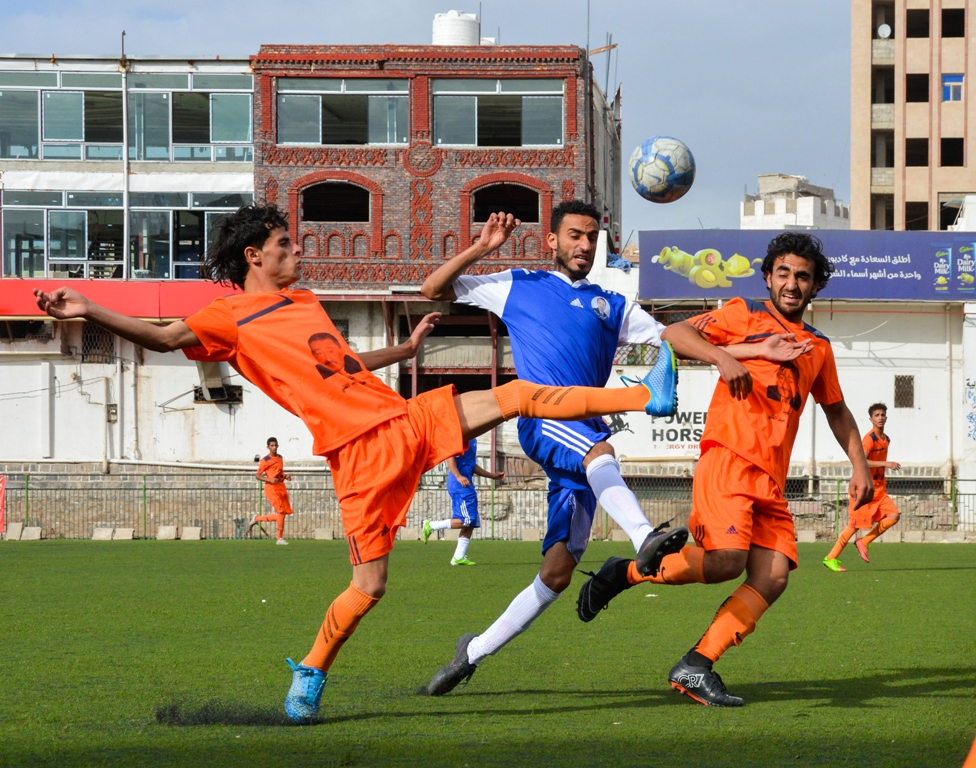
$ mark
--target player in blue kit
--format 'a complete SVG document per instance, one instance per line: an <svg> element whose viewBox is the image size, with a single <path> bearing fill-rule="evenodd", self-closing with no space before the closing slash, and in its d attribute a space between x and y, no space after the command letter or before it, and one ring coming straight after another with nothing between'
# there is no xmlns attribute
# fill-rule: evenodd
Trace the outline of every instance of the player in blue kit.
<svg viewBox="0 0 976 768"><path fill-rule="evenodd" d="M472 480L475 475L497 480L504 479L504 472L490 472L477 465L477 440L471 439L465 453L448 459L446 463L448 467L447 487L452 506L452 518L436 521L424 520L422 528L423 542L426 543L434 531L445 529L460 529L456 549L451 561L452 566L471 566L476 564L466 557L473 530L481 525L478 507L478 496Z"/></svg>
<svg viewBox="0 0 976 768"><path fill-rule="evenodd" d="M661 338L662 326L633 301L585 280L592 267L599 231L599 213L592 205L577 200L564 202L553 209L547 243L555 255L552 271L514 269L479 277L463 273L490 252L478 242L431 273L421 291L430 300L447 300L481 307L499 316L508 328L516 371L521 379L557 386L584 385L601 388L608 382L618 344L651 344L675 366L673 351ZM544 560L538 576L482 635L465 635L458 641L455 659L436 673L427 688L429 695L444 695L470 676L485 657L494 654L523 631L569 586L573 571L587 547L597 500L633 541L639 573L656 574L661 558L682 548L689 535L685 527L670 531L653 529L621 475L612 447L606 441L611 432L601 418L569 422L527 418L518 420L519 440L526 454L543 468L549 479L547 532L542 547ZM749 373L735 358L764 357L787 359L801 352L786 336L717 351L715 365L735 396L744 398L752 388ZM510 215L492 214L481 235L512 221Z"/></svg>

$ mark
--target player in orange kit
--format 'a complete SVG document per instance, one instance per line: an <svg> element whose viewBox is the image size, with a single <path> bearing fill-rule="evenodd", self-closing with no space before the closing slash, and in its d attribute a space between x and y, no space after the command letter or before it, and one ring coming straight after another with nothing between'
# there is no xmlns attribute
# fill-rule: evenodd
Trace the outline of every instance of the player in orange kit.
<svg viewBox="0 0 976 768"><path fill-rule="evenodd" d="M287 545L288 541L284 537L284 527L286 516L293 514L285 482L291 480L291 476L284 472L284 465L283 458L277 453L278 443L276 437L270 437L267 442L269 454L261 459L256 475L258 479L264 482L264 495L276 513L272 515L256 515L252 519L250 528L263 522L276 522L276 545Z"/></svg>
<svg viewBox="0 0 976 768"><path fill-rule="evenodd" d="M866 535L855 541L855 545L862 559L869 564L868 547L873 541L898 522L901 514L886 491L886 469L900 470L900 463L886 461L890 438L885 432L887 417L887 406L883 403L874 403L869 408L869 415L873 428L863 436L862 445L871 473L874 486L874 498L870 503L851 511L848 525L841 533L834 546L823 561L827 568L836 572L845 572L838 559L841 553L857 530L871 530Z"/></svg>
<svg viewBox="0 0 976 768"><path fill-rule="evenodd" d="M689 527L698 545L664 557L658 574L642 577L628 560L612 557L581 588L578 605L579 618L588 622L619 593L642 580L660 584L718 583L736 579L745 571L746 579L722 604L702 637L672 669L668 680L674 689L709 706L743 706L743 698L730 694L712 666L724 652L753 632L762 615L787 587L789 572L798 565L793 521L783 494L793 444L807 397L810 393L823 409L832 431L854 467L849 489L852 509L857 509L872 498L873 487L855 421L844 401L829 340L802 320L807 305L827 283L833 269L818 240L804 233L786 232L771 240L762 268L771 300L765 303L733 298L720 308L668 327L664 334L678 354L708 361L712 345L725 346L785 332L811 345L810 351L794 360L778 363L758 359L742 361L755 382L747 398L738 401L724 382L718 382L709 409L693 483L693 501Z"/></svg>
<svg viewBox="0 0 976 768"><path fill-rule="evenodd" d="M246 206L221 220L202 269L211 280L240 286L244 293L218 299L185 320L160 327L101 307L70 288L34 292L38 306L57 320L83 318L143 347L160 352L181 349L192 360L225 361L282 407L301 418L314 437L313 452L327 458L341 512L353 570L352 584L331 603L312 647L300 665L288 660L294 674L284 707L294 722L307 723L316 717L329 668L361 620L385 593L390 552L423 473L465 449L467 441L516 416L570 421L630 410L644 410L653 416L673 413L676 406L676 374L673 354L666 344L641 386L623 389L548 387L517 380L491 390L456 395L451 385L406 400L370 372L413 357L439 318L439 313L427 314L404 344L357 355L341 337L313 291L289 289L301 277L301 250L290 238L286 216L272 206ZM519 222L509 214L490 214L476 247L492 251L503 245ZM648 560L655 573L666 550Z"/></svg>

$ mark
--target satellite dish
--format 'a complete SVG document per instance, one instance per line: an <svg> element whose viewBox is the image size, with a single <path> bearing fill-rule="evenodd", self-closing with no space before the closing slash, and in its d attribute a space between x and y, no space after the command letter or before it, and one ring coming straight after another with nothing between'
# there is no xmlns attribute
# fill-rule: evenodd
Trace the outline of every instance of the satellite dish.
<svg viewBox="0 0 976 768"><path fill-rule="evenodd" d="M881 24L878 28L877 32L879 39L886 39L890 38L892 31L890 25L886 24Z"/></svg>

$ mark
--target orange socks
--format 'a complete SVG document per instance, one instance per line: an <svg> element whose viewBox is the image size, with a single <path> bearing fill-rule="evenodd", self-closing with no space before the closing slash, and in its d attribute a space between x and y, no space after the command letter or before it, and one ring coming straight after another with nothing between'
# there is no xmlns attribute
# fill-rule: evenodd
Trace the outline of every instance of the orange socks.
<svg viewBox="0 0 976 768"><path fill-rule="evenodd" d="M329 670L344 643L355 631L360 621L379 600L365 594L350 584L349 588L338 596L329 607L324 621L311 650L302 662L303 665L319 668L325 673Z"/></svg>
<svg viewBox="0 0 976 768"><path fill-rule="evenodd" d="M838 558L843 550L849 542L852 536L856 533L856 529L852 526L848 525L841 533L832 549L825 559L830 560Z"/></svg>
<svg viewBox="0 0 976 768"><path fill-rule="evenodd" d="M704 548L692 546L687 546L678 552L667 556L663 559L657 575L645 577L638 574L634 560L629 564L627 575L628 582L633 585L643 582L649 582L657 584L678 585L693 583L706 583L703 572L704 554Z"/></svg>
<svg viewBox="0 0 976 768"><path fill-rule="evenodd" d="M510 419L516 416L562 420L578 420L627 411L642 411L651 397L644 386L624 388L559 387L547 386L517 380L497 387L493 390L504 419Z"/></svg>
<svg viewBox="0 0 976 768"><path fill-rule="evenodd" d="M694 649L714 662L718 660L724 652L734 645L739 646L743 639L754 631L757 622L770 605L754 588L742 583L720 607L712 622Z"/></svg>
<svg viewBox="0 0 976 768"><path fill-rule="evenodd" d="M887 516L876 523L870 532L863 537L862 542L866 546L883 534L886 530L897 524L898 519Z"/></svg>

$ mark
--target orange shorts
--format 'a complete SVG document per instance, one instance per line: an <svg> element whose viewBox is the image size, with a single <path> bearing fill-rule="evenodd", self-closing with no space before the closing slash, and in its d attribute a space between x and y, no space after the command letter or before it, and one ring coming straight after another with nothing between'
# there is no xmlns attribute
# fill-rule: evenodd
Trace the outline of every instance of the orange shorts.
<svg viewBox="0 0 976 768"><path fill-rule="evenodd" d="M727 549L748 550L753 545L783 553L791 562L791 570L797 566L796 538L793 519L782 491L770 475L724 446L714 444L702 454L695 471L693 486L693 510L689 520L689 526L696 543L707 551Z"/></svg>
<svg viewBox="0 0 976 768"><path fill-rule="evenodd" d="M265 483L264 490L264 495L278 515L289 515L294 513L290 503L287 491L283 484L279 484Z"/></svg>
<svg viewBox="0 0 976 768"><path fill-rule="evenodd" d="M332 474L352 564L356 565L378 559L391 551L397 529L405 524L407 513L423 473L465 450L460 422L454 403L455 387L449 385L407 400L407 413L383 423L326 455Z"/></svg>
<svg viewBox="0 0 976 768"><path fill-rule="evenodd" d="M857 529L872 529L873 524L885 517L898 515L899 511L886 491L880 491L876 490L876 494L872 501L851 512L849 516L849 524Z"/></svg>

